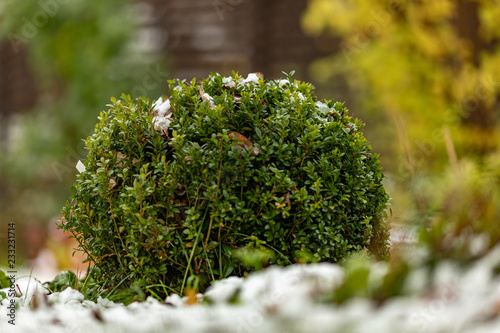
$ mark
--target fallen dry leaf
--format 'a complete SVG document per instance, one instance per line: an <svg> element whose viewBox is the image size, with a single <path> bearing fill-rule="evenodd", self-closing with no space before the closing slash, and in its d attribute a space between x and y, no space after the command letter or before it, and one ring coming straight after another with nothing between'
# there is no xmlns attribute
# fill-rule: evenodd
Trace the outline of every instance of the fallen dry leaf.
<svg viewBox="0 0 500 333"><path fill-rule="evenodd" d="M185 294L187 297L186 302L185 300L186 305L194 305L198 303L198 300L197 295L198 291L197 290L192 288L188 288L187 290L186 288Z"/></svg>

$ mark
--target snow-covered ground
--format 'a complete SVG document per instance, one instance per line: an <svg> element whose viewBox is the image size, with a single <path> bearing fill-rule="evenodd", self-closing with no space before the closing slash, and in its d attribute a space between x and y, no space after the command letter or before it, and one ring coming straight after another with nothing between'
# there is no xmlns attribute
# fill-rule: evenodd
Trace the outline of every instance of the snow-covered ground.
<svg viewBox="0 0 500 333"><path fill-rule="evenodd" d="M17 280L24 296L16 299L18 307L15 313L15 326L8 323L9 300L2 300L1 307L0 332L55 332L239 332L368 332L372 333L407 332L500 332L500 279L492 273L500 266L500 247L465 270L450 262L443 262L437 266L432 285L427 284L424 270L414 266L407 281L408 296L394 297L378 307L373 301L363 298L354 298L341 305L325 302L324 295L331 295L347 276L344 269L337 265L328 263L279 267L271 267L251 274L246 278L231 277L217 282L208 289L204 295L198 295L199 303L191 305L176 295L170 296L162 303L153 298L126 306L100 298L96 302L86 301L78 291L69 288L61 292L48 295L47 291L36 279L27 277ZM371 271L370 277L380 275L383 270L376 263Z"/></svg>

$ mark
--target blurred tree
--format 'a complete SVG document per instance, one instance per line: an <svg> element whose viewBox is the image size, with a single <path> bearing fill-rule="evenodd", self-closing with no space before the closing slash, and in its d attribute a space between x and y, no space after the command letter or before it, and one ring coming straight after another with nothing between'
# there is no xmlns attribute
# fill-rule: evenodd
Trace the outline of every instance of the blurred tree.
<svg viewBox="0 0 500 333"><path fill-rule="evenodd" d="M460 153L470 153L482 155L499 147L498 116L500 98L500 31L497 26L500 21L500 7L498 1L478 0L358 0L347 1L332 0L311 0L303 18L303 28L311 35L334 34L342 39L340 52L314 63L311 70L320 81L335 77L344 77L350 84L351 90L363 100L365 109L383 109L394 123L383 126L395 128L399 139L384 143L399 151L399 162L394 155L391 162L385 164L394 172L399 166L398 175L403 179L419 170L442 165L446 155L445 143L454 141ZM454 152L453 145L448 144L448 154L453 160ZM442 135L447 133L446 127L451 130L451 135Z"/></svg>
<svg viewBox="0 0 500 333"><path fill-rule="evenodd" d="M38 98L32 112L14 115L5 141L0 143L0 171L2 199L0 206L0 226L9 221L37 223L48 221L56 216L70 192L70 187L74 180L76 162L86 155L81 140L90 134L100 110L104 109L111 96L118 96L123 92L138 96L157 97L164 91L168 74L164 70L163 59L153 41L139 33L141 23L145 21L139 6L133 0L104 0L96 2L81 0L44 0L40 1L20 0L3 0L0 4L0 38L15 53L27 51L29 64L35 76ZM9 84L9 77L2 77L3 83ZM136 36L141 36L141 40L137 41Z"/></svg>

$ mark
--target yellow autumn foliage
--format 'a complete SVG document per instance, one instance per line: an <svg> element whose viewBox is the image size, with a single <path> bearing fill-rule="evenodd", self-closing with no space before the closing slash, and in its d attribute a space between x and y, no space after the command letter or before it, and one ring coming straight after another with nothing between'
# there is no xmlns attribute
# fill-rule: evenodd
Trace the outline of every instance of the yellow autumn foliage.
<svg viewBox="0 0 500 333"><path fill-rule="evenodd" d="M452 140L459 154L483 155L496 150L500 143L498 127L498 117L500 101L500 48L499 37L500 7L496 1L453 0L370 0L311 0L302 20L303 29L314 37L326 34L340 38L339 49L335 54L317 61L311 67L312 75L321 83L340 76L346 79L357 99L365 99L364 105L367 110L380 109L385 113L392 129L394 139L389 142L374 142L375 146L389 145L396 152L389 167L393 170L400 168L403 160L407 169L441 167L448 159L442 130L449 127Z"/></svg>

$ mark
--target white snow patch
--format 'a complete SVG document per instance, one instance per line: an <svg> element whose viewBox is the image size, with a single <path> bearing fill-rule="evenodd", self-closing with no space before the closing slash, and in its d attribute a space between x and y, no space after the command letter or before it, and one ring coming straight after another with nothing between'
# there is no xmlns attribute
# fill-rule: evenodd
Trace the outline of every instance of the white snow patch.
<svg viewBox="0 0 500 333"><path fill-rule="evenodd" d="M203 93L202 98L203 101L207 102L209 106L211 109L215 108L215 104L212 96L211 96L207 93Z"/></svg>
<svg viewBox="0 0 500 333"><path fill-rule="evenodd" d="M247 84L251 83L256 84L258 83L260 79L257 75L256 73L249 73L246 79L243 80L243 84Z"/></svg>
<svg viewBox="0 0 500 333"><path fill-rule="evenodd" d="M274 84L278 84L280 88L287 86L289 86L293 88L297 88L298 86L297 82L291 82L287 79L276 79L278 80L273 80L268 82L268 85Z"/></svg>
<svg viewBox="0 0 500 333"><path fill-rule="evenodd" d="M81 173L86 171L86 167L85 166L81 161L82 160L79 160L76 166L76 167L80 174Z"/></svg>
<svg viewBox="0 0 500 333"><path fill-rule="evenodd" d="M156 111L157 111L159 117L165 117L170 109L170 100L167 98L164 102L162 97L160 97L153 105L153 110Z"/></svg>
<svg viewBox="0 0 500 333"><path fill-rule="evenodd" d="M297 96L298 100L298 101L302 101L306 100L306 97L301 93L299 92L294 96L291 97L291 102L294 103L296 102L296 100L295 96Z"/></svg>
<svg viewBox="0 0 500 333"><path fill-rule="evenodd" d="M322 116L327 115L331 113L333 109L333 108L328 107L328 105L327 104L320 101L317 101L315 104L317 109Z"/></svg>
<svg viewBox="0 0 500 333"><path fill-rule="evenodd" d="M153 118L154 129L163 134L166 134L170 125L172 122L173 121L169 118L161 117L157 116Z"/></svg>
<svg viewBox="0 0 500 333"><path fill-rule="evenodd" d="M76 305L74 304L79 304L84 301L84 296L78 291L74 289L70 288L67 288L63 290L63 291L49 295L48 297L49 303L71 304Z"/></svg>
<svg viewBox="0 0 500 333"><path fill-rule="evenodd" d="M236 87L236 83L234 81L232 77L224 77L222 80L223 83L226 88L234 88Z"/></svg>
<svg viewBox="0 0 500 333"><path fill-rule="evenodd" d="M290 83L289 80L281 79L283 80L277 80L278 83L280 87L282 87Z"/></svg>
<svg viewBox="0 0 500 333"><path fill-rule="evenodd" d="M212 286L208 288L205 294L206 298L215 303L229 302L231 298L235 296L241 286L242 286L243 280L241 277L229 277L223 280L215 281Z"/></svg>
<svg viewBox="0 0 500 333"><path fill-rule="evenodd" d="M158 100L153 103L153 114L156 116L152 119L155 130L162 134L167 135L169 126L173 122L172 118L168 117L171 115L170 109L171 107L170 100L167 98L165 101L161 96Z"/></svg>
<svg viewBox="0 0 500 333"><path fill-rule="evenodd" d="M205 100L213 103L213 97L208 94L209 93L204 93L203 95L203 99Z"/></svg>
<svg viewBox="0 0 500 333"><path fill-rule="evenodd" d="M48 295L48 305L32 310L28 301L22 302L24 296L28 300L43 287L33 279L22 282L27 295L17 298L16 328L9 324L6 315L0 322L0 332L91 332L95 333L108 332L266 332L382 332L386 333L407 332L462 332L471 333L500 331L500 317L497 312L500 296L500 279L491 272L500 265L500 247L465 270L451 262L441 262L436 268L431 286L417 280L430 281L427 270L411 269L408 289L416 292L409 295L391 298L378 307L371 299L358 297L352 298L342 305L318 302L322 296L332 295L345 278L344 270L338 265L323 263L282 267L272 266L260 271L252 273L246 278L231 277L214 283L207 290L201 303L190 306L179 295L170 295L163 303L151 297L144 302L136 302L126 306L100 298L96 302L84 301L81 292L68 288L61 292ZM370 279L379 279L383 274L383 268L374 266ZM9 300L3 300L0 306L0 312L5 314L8 310Z"/></svg>

